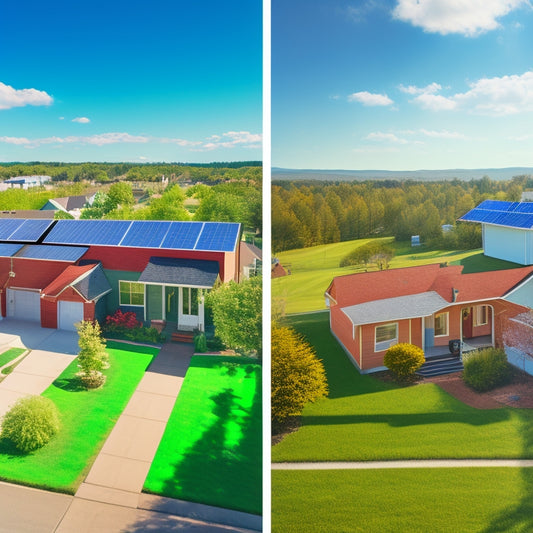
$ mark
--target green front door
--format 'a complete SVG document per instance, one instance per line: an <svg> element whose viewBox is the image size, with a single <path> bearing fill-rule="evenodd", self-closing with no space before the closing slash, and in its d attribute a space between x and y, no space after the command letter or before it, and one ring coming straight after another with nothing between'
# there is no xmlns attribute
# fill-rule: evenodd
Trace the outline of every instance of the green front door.
<svg viewBox="0 0 533 533"><path fill-rule="evenodd" d="M179 291L179 287L173 287L165 286L165 300L166 322L178 322L178 315L177 311L178 307Z"/></svg>

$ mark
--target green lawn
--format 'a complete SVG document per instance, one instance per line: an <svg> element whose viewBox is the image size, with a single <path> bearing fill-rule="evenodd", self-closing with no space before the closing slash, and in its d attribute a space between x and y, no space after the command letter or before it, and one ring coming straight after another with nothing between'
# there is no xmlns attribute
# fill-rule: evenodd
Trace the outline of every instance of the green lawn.
<svg viewBox="0 0 533 533"><path fill-rule="evenodd" d="M399 532L420 533L472 533L477 532L492 533L533 532L533 469L505 468L440 468L436 469L416 469L296 471L272 471L272 533L329 532L395 533Z"/></svg>
<svg viewBox="0 0 533 533"><path fill-rule="evenodd" d="M26 350L27 349L17 348L11 348L6 351L0 354L0 367L2 367L19 356L23 354Z"/></svg>
<svg viewBox="0 0 533 533"><path fill-rule="evenodd" d="M262 497L261 486L262 445L261 430L261 367L256 360L239 357L214 356L194 356L145 483L144 489L149 492L175 498L253 513L260 514Z"/></svg>
<svg viewBox="0 0 533 533"><path fill-rule="evenodd" d="M75 359L59 377L42 395L52 400L60 411L61 431L47 445L33 453L26 455L19 455L6 440L0 441L0 479L62 492L74 493L83 480L102 445L122 412L152 359L157 353L159 349L108 341L107 346L111 367L104 372L107 376L106 384L100 389L89 391L80 388L74 374L79 370Z"/></svg>
<svg viewBox="0 0 533 533"><path fill-rule="evenodd" d="M339 262L344 255L373 239L356 240L288 251L280 253L278 257L283 265L291 270L292 275L272 280L272 294L275 305L278 300L282 301L287 314L313 311L325 309L324 293L334 277L363 271L365 269L350 267L339 268ZM390 268L399 268L434 263L447 262L451 264L464 264L464 273L517 267L522 265L485 257L481 250L459 251L427 250L423 247L412 249L409 243L402 242L398 243L391 242L391 246L396 250L396 256L390 261ZM381 241L390 242L391 238L380 238Z"/></svg>
<svg viewBox="0 0 533 533"><path fill-rule="evenodd" d="M359 374L337 342L329 333L328 313L315 313L291 317L288 322L306 336L325 365L330 391L328 398L307 406L304 411L300 430L288 436L272 449L272 461L378 460L440 458L533 458L533 410L505 408L490 410L478 410L461 403L435 385L429 384L401 387L385 384L372 377Z"/></svg>

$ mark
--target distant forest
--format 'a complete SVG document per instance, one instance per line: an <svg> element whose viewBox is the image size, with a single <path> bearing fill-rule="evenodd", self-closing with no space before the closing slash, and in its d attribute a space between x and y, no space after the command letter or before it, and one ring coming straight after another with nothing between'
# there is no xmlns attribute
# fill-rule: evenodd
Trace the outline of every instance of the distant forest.
<svg viewBox="0 0 533 533"><path fill-rule="evenodd" d="M456 223L457 219L482 201L489 198L512 201L519 201L523 190L533 189L533 175L519 175L507 181L496 181L486 177L476 180L465 181L457 179L449 181L377 180L350 182L312 181L272 181L272 245L274 253L286 250L363 238L382 236L393 236L399 241L408 240L413 235L420 235L422 241L452 249L458 248L469 249L481 246L480 224ZM443 235L441 227L445 224L456 225L456 231Z"/></svg>

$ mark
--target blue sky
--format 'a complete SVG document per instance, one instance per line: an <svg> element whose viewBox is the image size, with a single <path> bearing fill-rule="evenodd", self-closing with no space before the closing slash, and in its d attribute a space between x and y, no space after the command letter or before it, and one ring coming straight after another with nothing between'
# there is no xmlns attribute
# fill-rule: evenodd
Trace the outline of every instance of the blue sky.
<svg viewBox="0 0 533 533"><path fill-rule="evenodd" d="M127 0L40 1L2 2L0 9L0 161L168 161L193 162L261 160L262 102L262 9L261 0L194 0Z"/></svg>
<svg viewBox="0 0 533 533"><path fill-rule="evenodd" d="M533 9L528 0L473 0L466 2L446 0L272 0L272 166L295 168L399 170L533 166Z"/></svg>

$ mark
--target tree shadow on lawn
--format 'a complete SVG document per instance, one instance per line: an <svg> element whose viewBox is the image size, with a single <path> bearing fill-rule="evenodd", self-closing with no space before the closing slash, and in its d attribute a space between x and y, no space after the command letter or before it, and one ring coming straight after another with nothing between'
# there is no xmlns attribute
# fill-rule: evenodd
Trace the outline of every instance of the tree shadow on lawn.
<svg viewBox="0 0 533 533"><path fill-rule="evenodd" d="M255 391L251 409L245 410L240 404L240 398L229 388L210 398L216 404L212 412L217 417L215 421L186 453L183 459L173 466L173 473L163 484L162 494L170 497L257 514L261 514L262 493L261 466L262 444L261 401L262 392L260 372L255 375ZM240 426L241 438L233 448L224 447L229 431L228 425L235 422ZM243 494L248 506L252 506L253 510L240 504L243 500ZM144 531L143 524L137 524L135 531ZM249 378L254 379L250 374Z"/></svg>
<svg viewBox="0 0 533 533"><path fill-rule="evenodd" d="M53 382L53 386L68 392L82 392L87 390L82 384L81 380L77 377L70 378L58 378Z"/></svg>
<svg viewBox="0 0 533 533"><path fill-rule="evenodd" d="M29 453L23 452L17 448L11 440L4 437L0 439L0 455L4 455L10 457L22 457L27 456L31 454L31 452Z"/></svg>

